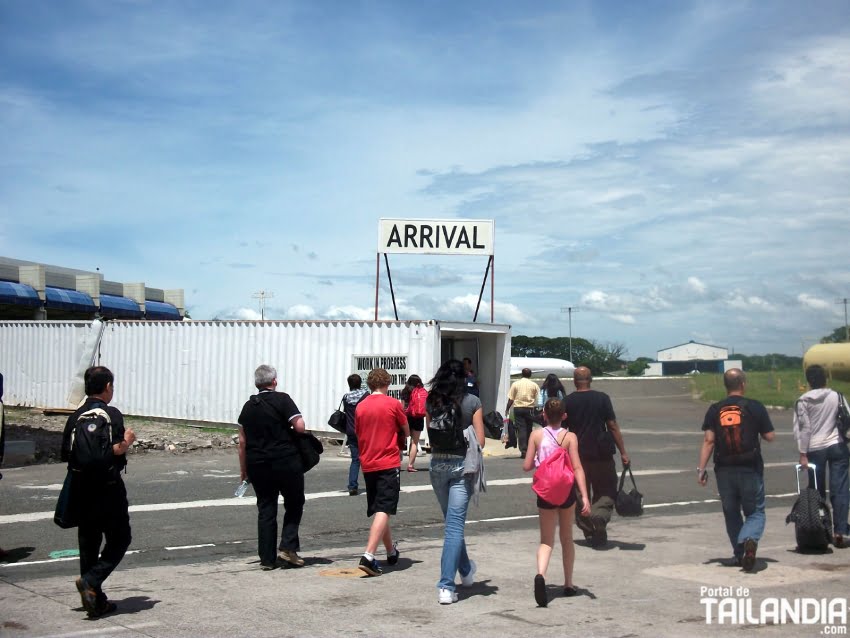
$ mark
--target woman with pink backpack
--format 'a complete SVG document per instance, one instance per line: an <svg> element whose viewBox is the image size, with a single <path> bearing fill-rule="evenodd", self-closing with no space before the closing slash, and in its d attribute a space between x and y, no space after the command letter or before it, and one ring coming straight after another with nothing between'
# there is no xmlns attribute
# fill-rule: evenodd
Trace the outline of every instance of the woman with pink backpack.
<svg viewBox="0 0 850 638"><path fill-rule="evenodd" d="M419 472L414 468L414 463L418 450L420 438L425 425L425 407L428 394L421 379L418 375L414 374L409 376L406 384L401 393L401 398L405 407L411 438L408 454L407 472Z"/></svg>
<svg viewBox="0 0 850 638"><path fill-rule="evenodd" d="M537 553L537 574L534 580L534 597L540 608L548 605L545 576L553 549L555 528L559 524L564 574L564 595L568 597L575 596L578 592L572 581L575 553L572 535L576 501L575 486L577 486L583 504L582 515L590 515L590 501L587 494L585 476L578 456L578 442L576 436L561 427L565 414L563 401L554 396L544 404L545 427L531 433L523 466L525 472L536 468L533 484L537 497L541 541Z"/></svg>

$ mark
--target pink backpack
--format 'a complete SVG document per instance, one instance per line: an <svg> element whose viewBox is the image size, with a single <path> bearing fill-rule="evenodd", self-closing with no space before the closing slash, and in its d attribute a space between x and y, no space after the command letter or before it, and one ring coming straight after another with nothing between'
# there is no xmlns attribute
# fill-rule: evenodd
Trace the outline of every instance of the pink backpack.
<svg viewBox="0 0 850 638"><path fill-rule="evenodd" d="M568 451L559 444L556 450L540 463L535 472L533 479L532 488L540 498L552 505L559 506L566 502L573 488L574 482L574 474ZM558 442L548 429L544 430Z"/></svg>
<svg viewBox="0 0 850 638"><path fill-rule="evenodd" d="M412 390L408 406L408 415L412 417L424 417L426 414L426 401L428 394L427 390L423 387L417 387Z"/></svg>

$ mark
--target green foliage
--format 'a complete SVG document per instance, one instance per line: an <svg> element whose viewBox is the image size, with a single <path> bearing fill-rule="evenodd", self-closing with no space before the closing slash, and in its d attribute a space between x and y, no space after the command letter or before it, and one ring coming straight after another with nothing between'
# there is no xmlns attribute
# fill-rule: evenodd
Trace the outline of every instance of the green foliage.
<svg viewBox="0 0 850 638"><path fill-rule="evenodd" d="M577 337L572 337L572 357L570 357L570 339L566 337L549 338L540 336L530 337L522 335L512 337L512 356L555 358L568 360L577 366L587 366L595 376L607 372L619 369L623 364L622 358L626 352L625 346L618 343L604 343Z"/></svg>
<svg viewBox="0 0 850 638"><path fill-rule="evenodd" d="M627 368L627 376L639 376L643 375L644 370L649 367L649 363L653 360L646 357L640 357L629 364Z"/></svg>
<svg viewBox="0 0 850 638"><path fill-rule="evenodd" d="M820 340L820 343L841 343L846 341L846 326L840 326L834 330L831 334L824 337Z"/></svg>
<svg viewBox="0 0 850 638"><path fill-rule="evenodd" d="M760 401L766 405L792 408L799 396L808 390L802 369L797 369L776 370L767 372L761 371L747 371L746 396ZM690 377L693 389L698 392L704 401L713 402L719 401L727 395L723 382L723 374L701 374ZM850 382L844 382L833 380L828 385L850 397Z"/></svg>
<svg viewBox="0 0 850 638"><path fill-rule="evenodd" d="M730 359L741 359L744 372L757 371L786 370L798 369L796 370L802 370L802 358L800 357L781 354L768 354L764 355L731 355Z"/></svg>

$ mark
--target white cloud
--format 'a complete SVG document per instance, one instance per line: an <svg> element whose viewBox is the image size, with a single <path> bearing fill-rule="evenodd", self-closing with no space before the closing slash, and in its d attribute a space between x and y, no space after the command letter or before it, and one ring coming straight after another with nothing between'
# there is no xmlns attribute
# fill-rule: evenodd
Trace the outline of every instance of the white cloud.
<svg viewBox="0 0 850 638"><path fill-rule="evenodd" d="M690 276L692 277L688 277L687 282L690 289L700 295L706 294L707 286L700 279L694 276Z"/></svg>
<svg viewBox="0 0 850 638"><path fill-rule="evenodd" d="M832 305L827 301L805 293L802 293L797 296L797 300L805 307L816 310L832 310Z"/></svg>
<svg viewBox="0 0 850 638"><path fill-rule="evenodd" d="M351 320L367 321L374 319L374 308L365 308L352 305L346 305L344 306L332 306L325 311L323 316L328 319ZM385 319L387 315L380 315Z"/></svg>
<svg viewBox="0 0 850 638"><path fill-rule="evenodd" d="M284 318L288 320L308 320L317 318L316 311L311 306L299 304L290 307L285 311Z"/></svg>
<svg viewBox="0 0 850 638"><path fill-rule="evenodd" d="M628 325L632 325L636 324L636 319L632 315L626 314L612 314L611 319L620 323Z"/></svg>

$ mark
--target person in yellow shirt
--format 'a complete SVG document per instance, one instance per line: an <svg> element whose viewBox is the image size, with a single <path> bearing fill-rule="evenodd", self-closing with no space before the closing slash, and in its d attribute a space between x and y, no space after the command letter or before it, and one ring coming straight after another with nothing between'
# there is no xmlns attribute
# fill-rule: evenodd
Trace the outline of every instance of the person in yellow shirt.
<svg viewBox="0 0 850 638"><path fill-rule="evenodd" d="M513 406L513 420L516 428L518 445L522 458L525 457L533 424L534 409L537 402L537 398L540 388L530 378L532 373L529 368L524 368L521 373L521 378L512 384L508 393L508 401L505 414L510 415L510 411Z"/></svg>

